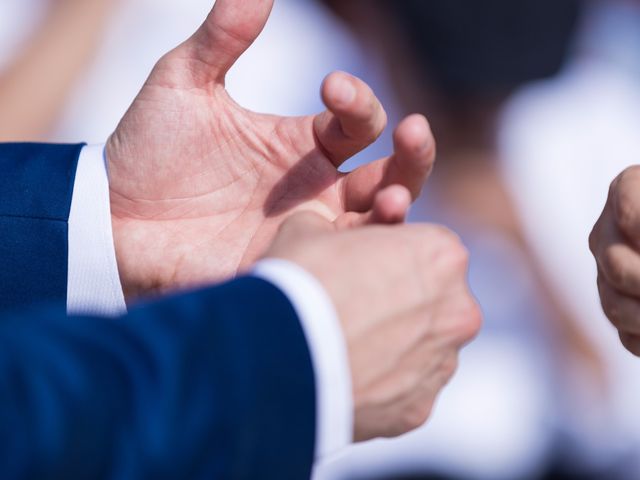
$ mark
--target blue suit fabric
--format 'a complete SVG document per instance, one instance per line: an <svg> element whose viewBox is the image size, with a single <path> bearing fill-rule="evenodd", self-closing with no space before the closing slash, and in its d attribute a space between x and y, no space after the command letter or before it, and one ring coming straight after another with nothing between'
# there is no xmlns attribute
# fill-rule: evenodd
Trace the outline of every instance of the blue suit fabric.
<svg viewBox="0 0 640 480"><path fill-rule="evenodd" d="M219 286L135 307L119 319L68 317L64 311L66 297L68 234L67 226L77 163L83 145L0 144L0 387L0 479L34 478L185 479L303 479L310 478L315 436L315 383L310 354L298 317L284 293L261 279L244 277Z"/></svg>

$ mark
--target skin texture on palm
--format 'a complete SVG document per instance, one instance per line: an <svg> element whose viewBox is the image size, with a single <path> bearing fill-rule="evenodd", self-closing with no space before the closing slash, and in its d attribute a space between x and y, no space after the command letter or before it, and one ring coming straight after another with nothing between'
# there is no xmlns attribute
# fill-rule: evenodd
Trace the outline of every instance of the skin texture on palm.
<svg viewBox="0 0 640 480"><path fill-rule="evenodd" d="M224 79L228 70L260 33L269 16L273 0L219 0L203 25L190 39L161 58L143 88L107 144L114 236L121 278L128 298L186 288L225 279L247 268L264 253L284 220L297 210L312 211L346 228L369 222L393 223L403 218L411 198L416 199L432 167L436 146L425 118L416 114L404 120L394 132L395 154L345 175L337 170L343 162L375 141L386 126L386 113L373 93L362 81L340 72L328 76L321 91L327 110L321 114L304 117L281 117L250 112L234 102L225 90ZM403 186L386 190L391 185Z"/></svg>

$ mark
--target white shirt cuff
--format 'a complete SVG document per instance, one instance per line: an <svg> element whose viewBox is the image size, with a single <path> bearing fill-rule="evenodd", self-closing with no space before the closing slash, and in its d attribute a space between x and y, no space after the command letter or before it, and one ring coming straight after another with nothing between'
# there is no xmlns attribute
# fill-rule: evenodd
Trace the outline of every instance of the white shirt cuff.
<svg viewBox="0 0 640 480"><path fill-rule="evenodd" d="M108 177L103 145L84 146L80 154L77 169L68 224L68 268L67 291L67 312L71 315L90 314L102 316L117 316L126 312L126 305L118 271L112 228L109 195Z"/></svg>
<svg viewBox="0 0 640 480"><path fill-rule="evenodd" d="M353 403L351 377L347 348L338 316L331 300L324 288L312 275L294 263L276 259L266 259L257 263L252 274L268 281L277 287L288 297L297 313L301 323L309 346L316 379L316 438L315 459L322 459L349 445L353 438Z"/></svg>

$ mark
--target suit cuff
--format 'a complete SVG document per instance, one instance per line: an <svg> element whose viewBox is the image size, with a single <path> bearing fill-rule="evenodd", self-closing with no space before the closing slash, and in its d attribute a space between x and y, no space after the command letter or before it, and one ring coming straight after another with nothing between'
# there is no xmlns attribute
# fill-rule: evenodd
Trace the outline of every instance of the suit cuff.
<svg viewBox="0 0 640 480"><path fill-rule="evenodd" d="M254 275L268 281L284 292L294 307L302 325L310 349L316 380L316 439L315 458L320 459L334 453L350 444L353 437L353 403L351 377L347 348L338 316L331 300L324 288L314 277L297 265L287 261L275 259L267 259L258 262L253 271Z"/></svg>
<svg viewBox="0 0 640 480"><path fill-rule="evenodd" d="M104 145L84 146L81 152L78 163L68 224L68 245L67 312L72 315L89 314L104 316L117 316L126 312L126 305L118 271L112 230L107 169L104 154Z"/></svg>

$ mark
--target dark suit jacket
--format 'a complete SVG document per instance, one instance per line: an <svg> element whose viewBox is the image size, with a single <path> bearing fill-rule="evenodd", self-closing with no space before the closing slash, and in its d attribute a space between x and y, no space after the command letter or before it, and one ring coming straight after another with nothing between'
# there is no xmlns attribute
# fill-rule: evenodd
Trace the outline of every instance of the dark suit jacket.
<svg viewBox="0 0 640 480"><path fill-rule="evenodd" d="M82 146L21 145L0 145L0 479L25 478L217 478L302 479L310 477L315 435L315 389L310 355L299 320L287 298L276 288L256 278L243 278L218 287L135 308L121 319L71 318L64 313L67 271L67 223L78 155ZM57 306L36 306L46 302L57 302Z"/></svg>

